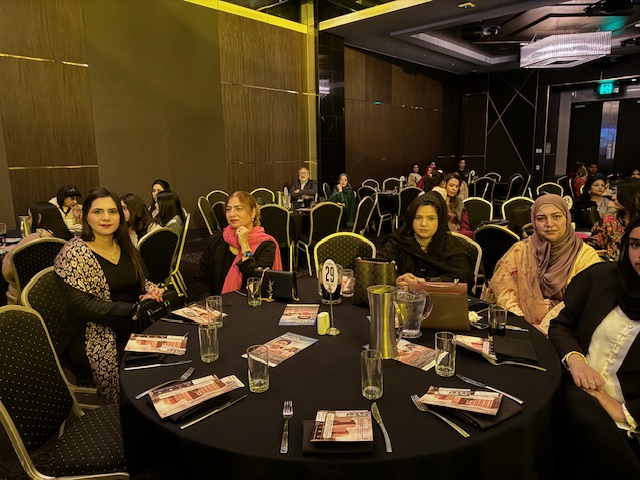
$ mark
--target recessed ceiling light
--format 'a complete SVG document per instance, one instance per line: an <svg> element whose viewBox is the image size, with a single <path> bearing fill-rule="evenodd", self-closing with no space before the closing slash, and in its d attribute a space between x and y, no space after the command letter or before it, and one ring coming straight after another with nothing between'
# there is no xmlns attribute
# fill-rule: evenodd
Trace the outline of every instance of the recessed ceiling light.
<svg viewBox="0 0 640 480"><path fill-rule="evenodd" d="M469 8L475 8L475 4L474 4L471 2L466 2L464 3L458 4L458 8L466 9Z"/></svg>

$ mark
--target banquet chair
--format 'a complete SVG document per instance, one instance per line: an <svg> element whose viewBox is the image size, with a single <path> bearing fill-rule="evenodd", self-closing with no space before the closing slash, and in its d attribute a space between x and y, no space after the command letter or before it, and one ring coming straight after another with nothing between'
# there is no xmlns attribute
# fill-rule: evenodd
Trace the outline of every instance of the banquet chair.
<svg viewBox="0 0 640 480"><path fill-rule="evenodd" d="M396 228L398 228L400 223L404 217L404 215L408 207L414 199L418 197L422 191L419 187L406 187L399 192L398 201L398 210L396 216Z"/></svg>
<svg viewBox="0 0 640 480"><path fill-rule="evenodd" d="M9 258L9 266L13 273L16 283L16 302L19 303L21 291L34 275L45 268L53 265L55 258L67 241L56 237L49 237L45 238L39 238L24 244L14 249L12 254Z"/></svg>
<svg viewBox="0 0 640 480"><path fill-rule="evenodd" d="M228 222L226 218L226 206L224 201L218 201L212 205L212 210L215 217L218 225L221 230L228 226Z"/></svg>
<svg viewBox="0 0 640 480"><path fill-rule="evenodd" d="M328 199L331 195L332 193L331 188L327 182L324 182L322 186L325 199Z"/></svg>
<svg viewBox="0 0 640 480"><path fill-rule="evenodd" d="M350 232L338 232L322 239L314 246L314 255L316 272L319 272L319 265L329 258L344 268L355 269L356 258L375 258L376 254L376 248L373 242L361 235Z"/></svg>
<svg viewBox="0 0 640 480"><path fill-rule="evenodd" d="M167 285L171 279L171 276L174 264L174 257L180 241L180 236L168 227L160 227L144 235L140 240L138 246L141 256L149 272L149 278L153 283Z"/></svg>
<svg viewBox="0 0 640 480"><path fill-rule="evenodd" d="M525 180L525 184L521 194L519 195L523 196L527 196L531 198L532 198L532 195L530 187L531 179L531 175L529 174Z"/></svg>
<svg viewBox="0 0 640 480"><path fill-rule="evenodd" d="M202 216L208 231L210 236L211 235L220 229L217 221L213 213L212 207L206 197L200 196L198 199L198 207Z"/></svg>
<svg viewBox="0 0 640 480"><path fill-rule="evenodd" d="M180 295L187 297L187 286L183 276L180 270L180 265L182 258L191 218L191 214L188 213L185 217L185 223L181 230L179 237L179 241L172 262L169 284L166 286L173 286Z"/></svg>
<svg viewBox="0 0 640 480"><path fill-rule="evenodd" d="M563 196L566 195L571 195L570 191L569 190L569 180L568 176L565 175L560 177L556 180L556 183L562 187L563 191Z"/></svg>
<svg viewBox="0 0 640 480"><path fill-rule="evenodd" d="M493 197L496 181L494 178L485 176L477 179L473 182L473 192L470 185L470 196L474 196L483 198L489 202L493 203Z"/></svg>
<svg viewBox="0 0 640 480"><path fill-rule="evenodd" d="M277 242L281 251L281 256L283 248L288 250L289 266L289 271L293 271L293 258L294 246L290 231L291 212L287 209L275 204L264 205L260 209L260 223L266 233L272 236Z"/></svg>
<svg viewBox="0 0 640 480"><path fill-rule="evenodd" d="M78 365L70 358L66 358L62 351L65 345L67 333L65 326L71 325L77 321L73 314L72 308L68 301L67 295L64 289L63 281L55 274L53 265L37 273L22 290L21 297L21 304L38 312L44 321L53 346L63 368L72 374L77 384L86 385L93 385L90 366L86 357L82 358L84 364ZM70 384L72 391L77 394L88 395L95 395L97 391L95 387L81 386ZM82 404L83 407L95 408L95 405Z"/></svg>
<svg viewBox="0 0 640 480"><path fill-rule="evenodd" d="M368 185L362 185L357 191L358 202L359 201L361 201L364 197L369 196L375 196L377 190L373 187Z"/></svg>
<svg viewBox="0 0 640 480"><path fill-rule="evenodd" d="M382 227L385 221L389 221L392 227L393 228L397 211L387 211L381 209L378 194L376 193L376 220L378 222L377 235L379 238L381 231Z"/></svg>
<svg viewBox="0 0 640 480"><path fill-rule="evenodd" d="M43 319L35 310L22 306L5 306L0 309L0 369L3 373L3 380L0 384L0 421L27 476L34 479L128 478L120 421L119 405L112 404L85 411L81 408L60 364Z"/></svg>
<svg viewBox="0 0 640 480"><path fill-rule="evenodd" d="M457 232L450 232L459 242L464 249L468 257L474 276L474 283L470 291L475 295L476 294L477 286L483 283L479 283L480 275L480 270L483 253L482 247L476 242L464 234Z"/></svg>
<svg viewBox="0 0 640 480"><path fill-rule="evenodd" d="M258 205L275 204L275 193L271 190L267 188L263 187L255 188L250 194L255 198Z"/></svg>
<svg viewBox="0 0 640 480"><path fill-rule="evenodd" d="M482 263L484 282L486 285L493 275L497 263L510 248L514 244L520 240L519 236L504 226L492 224L488 224L480 227L474 231L474 241L481 246L483 252Z"/></svg>
<svg viewBox="0 0 640 480"><path fill-rule="evenodd" d="M310 276L313 276L312 267L313 263L310 256L313 252L313 248L318 241L338 231L344 208L333 202L323 202L312 208L310 212L310 230L309 234L301 234L296 245L297 249L305 252Z"/></svg>
<svg viewBox="0 0 640 480"><path fill-rule="evenodd" d="M519 207L524 206L531 206L535 201L529 197L523 196L518 196L510 199L506 201L502 204L501 209L502 218L509 221L509 217L512 212Z"/></svg>
<svg viewBox="0 0 640 480"><path fill-rule="evenodd" d="M386 179L383 182L382 190L391 191L389 190L399 189L400 187L400 179L396 177L390 177Z"/></svg>
<svg viewBox="0 0 640 480"><path fill-rule="evenodd" d="M562 186L555 182L546 182L541 184L536 188L536 192L537 196L539 196L545 193L556 194L562 197L564 194Z"/></svg>
<svg viewBox="0 0 640 480"><path fill-rule="evenodd" d="M369 224L371 218L374 211L376 198L369 196L365 196L359 203L357 208L356 215L353 226L351 232L356 234L363 235Z"/></svg>
<svg viewBox="0 0 640 480"><path fill-rule="evenodd" d="M501 174L500 174L496 172L489 172L484 175L486 177L492 178L497 182L501 181Z"/></svg>
<svg viewBox="0 0 640 480"><path fill-rule="evenodd" d="M374 179L370 178L367 178L369 179L365 179L362 183L362 186L369 186L374 188L376 192L377 191L378 191L380 187L378 181Z"/></svg>
<svg viewBox="0 0 640 480"><path fill-rule="evenodd" d="M473 231L477 228L484 222L492 220L493 216L493 204L490 202L480 197L476 197L470 196L463 201L464 208L467 210L471 230Z"/></svg>
<svg viewBox="0 0 640 480"><path fill-rule="evenodd" d="M513 173L509 179L506 192L504 197L498 198L494 196L493 203L499 208L503 202L511 198L516 196L520 196L522 191L524 187L525 181L524 177L519 173Z"/></svg>
<svg viewBox="0 0 640 480"><path fill-rule="evenodd" d="M212 205L219 201L221 201L225 202L229 196L228 193L222 190L213 190L207 194L206 197L210 204Z"/></svg>

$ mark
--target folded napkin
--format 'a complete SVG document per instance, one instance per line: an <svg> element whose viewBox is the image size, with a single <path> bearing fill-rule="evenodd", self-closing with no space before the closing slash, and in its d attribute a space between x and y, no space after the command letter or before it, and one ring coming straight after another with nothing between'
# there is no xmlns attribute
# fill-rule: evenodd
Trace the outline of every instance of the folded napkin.
<svg viewBox="0 0 640 480"><path fill-rule="evenodd" d="M130 352L125 362L125 366L140 366L149 364L162 363L166 360L167 354L154 353L142 352Z"/></svg>
<svg viewBox="0 0 640 480"><path fill-rule="evenodd" d="M312 431L315 424L315 420L305 420L303 423L303 431L302 454L346 454L369 453L373 452L373 442L311 442Z"/></svg>
<svg viewBox="0 0 640 480"><path fill-rule="evenodd" d="M456 416L465 422L480 430L486 430L522 412L522 407L517 403L503 396L498 412L495 416L456 409L450 408L438 408L439 410L454 414Z"/></svg>
<svg viewBox="0 0 640 480"><path fill-rule="evenodd" d="M499 336L493 336L493 346L494 352L499 361L507 360L516 361L523 363L537 364L538 362L537 355L533 343L529 340L525 340Z"/></svg>

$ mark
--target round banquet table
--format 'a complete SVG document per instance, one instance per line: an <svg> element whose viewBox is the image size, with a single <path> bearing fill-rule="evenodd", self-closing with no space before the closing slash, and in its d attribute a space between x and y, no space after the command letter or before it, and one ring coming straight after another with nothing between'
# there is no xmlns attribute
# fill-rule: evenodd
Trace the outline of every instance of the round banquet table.
<svg viewBox="0 0 640 480"><path fill-rule="evenodd" d="M465 388L474 388L455 377L445 378L437 376L433 369L426 371L389 359L384 361L384 395L376 401L392 441L393 453L386 453L382 433L374 422L374 452L354 454L303 454L303 420L313 420L318 409L370 409L372 403L361 395L359 354L369 341L368 309L352 305L349 298L334 307L335 324L342 332L336 337L318 335L315 326L277 326L286 303L264 303L258 308L248 308L246 298L236 293L224 294L226 318L219 332L220 358L211 364L200 362L196 326L158 321L148 329L148 333L189 334L186 355L177 359L193 359L193 379L212 374L222 377L234 374L247 386L246 360L241 356L249 345L263 343L289 331L320 340L270 370L270 389L262 394L250 394L246 386L229 394L249 393L246 399L184 430L171 421L160 419L147 397L137 401L134 395L161 382L178 377L190 365L182 365L121 372L121 406L123 437L131 475L166 462L184 473L184 478L210 478L223 472L232 472L231 478L336 478L407 479L418 475L433 478L553 478L552 426L557 409L560 378L560 363L554 349L545 337L521 318L510 317L509 323L530 328L528 333L507 331L507 336L533 341L540 365L548 368L546 372L515 366L497 366L489 364L479 354L458 348L456 371L522 398L524 402L522 413L484 431L478 430L451 415L447 415L471 434L465 439L435 416L417 410L410 399L411 394L423 395L431 385ZM290 422L289 453L279 454L283 424L282 409L284 400L293 400L294 416ZM315 278L299 279L300 303L319 303ZM423 335L412 342L434 347L434 331L423 330ZM329 311L329 306L320 304L320 311ZM485 331L475 330L469 334L478 335Z"/></svg>

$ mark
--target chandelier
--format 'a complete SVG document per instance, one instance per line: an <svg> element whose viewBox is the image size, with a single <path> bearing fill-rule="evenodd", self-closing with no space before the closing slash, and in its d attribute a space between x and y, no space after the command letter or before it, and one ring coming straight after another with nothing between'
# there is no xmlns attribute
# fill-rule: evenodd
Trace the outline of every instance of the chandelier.
<svg viewBox="0 0 640 480"><path fill-rule="evenodd" d="M569 68L603 57L611 52L611 31L601 32L554 35L521 47L520 66L524 68Z"/></svg>

